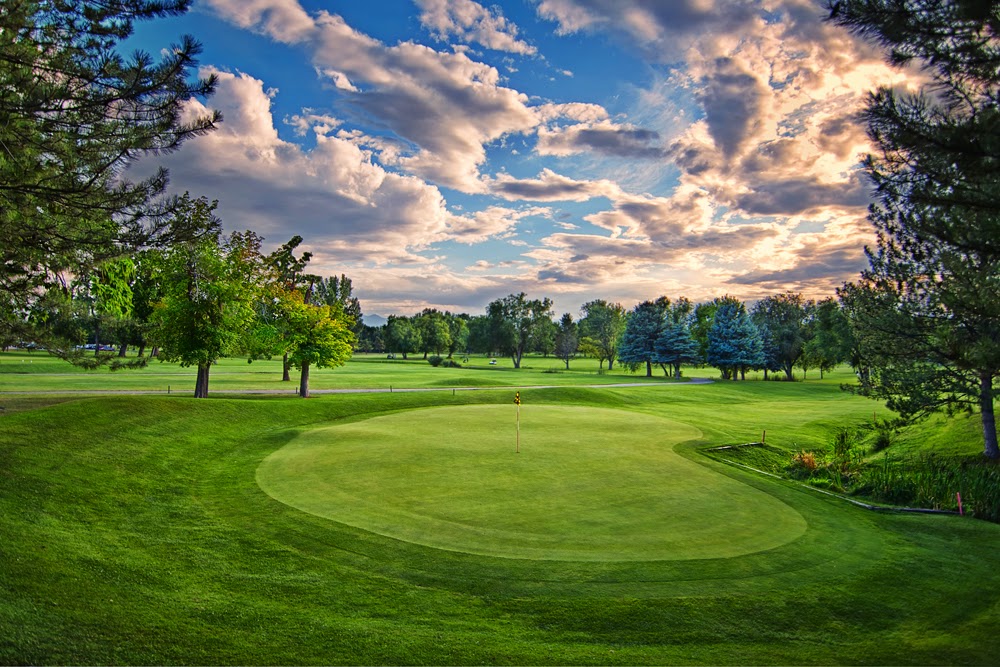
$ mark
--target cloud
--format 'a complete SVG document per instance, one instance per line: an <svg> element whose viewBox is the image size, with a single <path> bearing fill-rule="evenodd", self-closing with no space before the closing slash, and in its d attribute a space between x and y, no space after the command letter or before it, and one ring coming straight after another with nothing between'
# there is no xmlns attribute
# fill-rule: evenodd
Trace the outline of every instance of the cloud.
<svg viewBox="0 0 1000 667"><path fill-rule="evenodd" d="M756 3L747 1L700 0L584 0L537 0L536 10L539 16L557 23L557 33L564 34L586 31L604 31L614 36L622 43L637 48L652 61L671 61L683 53L697 35L709 32L731 34L738 34L757 17Z"/></svg>
<svg viewBox="0 0 1000 667"><path fill-rule="evenodd" d="M420 254L433 244L448 241L470 244L510 233L522 218L547 211L536 207L519 210L495 207L465 215L451 214L438 188L414 177L393 173L373 162L371 152L363 149L363 136L332 136L326 131L315 131L316 145L310 151L279 138L270 109L273 92L266 92L262 81L248 75L205 69L202 74L215 73L219 83L212 104L223 112L225 120L216 131L159 160L171 168L173 189L220 199L219 213L228 229L252 228L275 244L294 234L301 234L319 259L378 264L426 264L434 260ZM323 115L305 114L293 119L293 125L304 131L333 123ZM185 112L193 117L204 111L199 102L190 100Z"/></svg>
<svg viewBox="0 0 1000 667"><path fill-rule="evenodd" d="M478 43L490 49L528 55L533 55L538 51L535 47L517 38L518 31L517 26L507 20L497 8L487 9L478 3L471 0L414 0L422 10L420 17L421 24L442 40L454 36L466 42Z"/></svg>
<svg viewBox="0 0 1000 667"><path fill-rule="evenodd" d="M659 145L660 135L655 131L639 128L629 124L618 124L604 121L597 123L582 123L564 128L539 129L536 150L539 155L567 156L589 151L609 156L640 159L664 158L665 150Z"/></svg>
<svg viewBox="0 0 1000 667"><path fill-rule="evenodd" d="M485 145L511 134L532 132L539 122L524 93L499 85L500 75L494 67L473 60L461 52L441 52L409 41L390 47L350 27L341 16L321 10L311 17L294 0L255 0L247 5L241 0L211 0L210 4L221 17L281 41L298 43L307 47L317 71L333 80L341 95L345 111L353 111L360 123L384 128L411 146L410 152L398 154L392 165L426 180L469 193L483 192L478 170L486 158Z"/></svg>
<svg viewBox="0 0 1000 667"><path fill-rule="evenodd" d="M582 202L598 197L617 197L622 195L620 188L612 182L607 180L591 181L579 181L558 174L546 168L534 179L517 179L507 174L500 174L494 179L486 181L492 194L507 200L522 200L552 202L559 201L571 201Z"/></svg>

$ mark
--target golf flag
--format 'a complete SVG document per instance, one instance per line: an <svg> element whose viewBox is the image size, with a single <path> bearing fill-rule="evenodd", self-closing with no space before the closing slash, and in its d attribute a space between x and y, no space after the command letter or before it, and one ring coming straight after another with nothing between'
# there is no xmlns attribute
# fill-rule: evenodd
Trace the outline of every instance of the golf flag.
<svg viewBox="0 0 1000 667"><path fill-rule="evenodd" d="M515 396L514 401L515 405L520 405L521 403L520 395L519 391L515 392Z"/></svg>

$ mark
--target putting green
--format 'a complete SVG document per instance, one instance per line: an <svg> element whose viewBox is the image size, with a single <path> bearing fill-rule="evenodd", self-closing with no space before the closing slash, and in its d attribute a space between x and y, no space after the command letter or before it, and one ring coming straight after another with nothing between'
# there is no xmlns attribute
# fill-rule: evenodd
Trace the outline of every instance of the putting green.
<svg viewBox="0 0 1000 667"><path fill-rule="evenodd" d="M733 557L774 548L800 537L808 527L800 514L774 497L716 473L674 453L674 444L700 436L696 428L654 416L617 410L539 405L521 407L520 453L515 453L515 406L486 405L417 410L309 430L266 458L257 469L257 482L268 495L295 508L365 530L417 544L466 553L513 558L588 561L670 560Z"/></svg>

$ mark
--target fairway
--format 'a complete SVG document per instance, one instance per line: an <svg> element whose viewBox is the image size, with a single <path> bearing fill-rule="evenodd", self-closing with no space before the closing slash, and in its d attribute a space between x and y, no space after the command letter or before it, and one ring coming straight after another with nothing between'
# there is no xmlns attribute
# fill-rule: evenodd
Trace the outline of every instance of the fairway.
<svg viewBox="0 0 1000 667"><path fill-rule="evenodd" d="M515 406L470 405L409 411L308 430L266 458L257 471L257 483L272 497L305 512L406 542L470 554L542 560L597 561L653 561L736 557L771 549L796 540L808 527L801 514L769 494L711 471L673 452L676 444L701 437L699 429L659 417L632 412L576 406L529 406L521 410L520 453L515 452Z"/></svg>

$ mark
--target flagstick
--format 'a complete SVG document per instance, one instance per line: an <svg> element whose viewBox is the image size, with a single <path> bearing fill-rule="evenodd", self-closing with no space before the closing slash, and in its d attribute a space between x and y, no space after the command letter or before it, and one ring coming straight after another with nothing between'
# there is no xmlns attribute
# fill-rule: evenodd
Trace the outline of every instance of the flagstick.
<svg viewBox="0 0 1000 667"><path fill-rule="evenodd" d="M519 443L520 439L519 432L519 423L520 403L517 404L516 417L516 453L519 453Z"/></svg>

